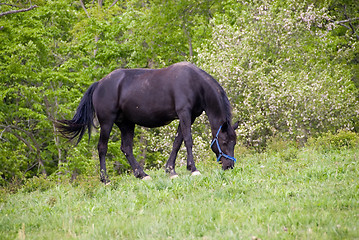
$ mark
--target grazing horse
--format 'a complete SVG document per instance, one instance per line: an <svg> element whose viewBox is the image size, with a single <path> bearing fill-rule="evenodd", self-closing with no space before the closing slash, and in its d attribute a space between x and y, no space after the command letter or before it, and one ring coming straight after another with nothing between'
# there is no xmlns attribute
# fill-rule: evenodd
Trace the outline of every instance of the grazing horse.
<svg viewBox="0 0 359 240"><path fill-rule="evenodd" d="M217 161L221 163L224 170L234 167L235 160L234 155L234 149L236 142L236 135L235 130L239 124L231 125L231 109L229 101L223 89L215 79L204 71L192 64L185 62L181 62L162 69L119 69L112 72L101 80L92 84L84 95L72 120L57 120L57 127L64 136L70 139L78 138L77 144L88 129L89 136L95 115L100 123L100 136L98 144L98 150L100 162L101 181L105 183L109 182L106 170L105 157L110 133L114 123L121 130L121 149L131 166L135 177L142 179L150 178L136 160L133 154L133 141L135 124L151 128L163 126L178 118L179 124L172 151L166 165L166 170L172 178L177 176L175 169L175 160L183 140L187 151L187 168L194 175L200 174L195 165L192 152L192 142L191 126L195 119L205 111L210 123L213 139L211 147L217 157Z"/></svg>

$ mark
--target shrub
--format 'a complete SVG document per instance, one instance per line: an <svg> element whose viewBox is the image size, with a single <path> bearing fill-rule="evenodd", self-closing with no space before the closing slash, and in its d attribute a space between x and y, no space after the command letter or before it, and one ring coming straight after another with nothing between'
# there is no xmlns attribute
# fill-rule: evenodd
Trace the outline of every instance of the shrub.
<svg viewBox="0 0 359 240"><path fill-rule="evenodd" d="M46 179L46 177L42 175L38 176L28 179L26 179L26 181L22 189L23 191L28 192L32 192L37 190L41 191L45 191L49 189L55 185L55 182L52 181L48 179Z"/></svg>
<svg viewBox="0 0 359 240"><path fill-rule="evenodd" d="M323 150L336 150L354 148L359 146L359 134L357 133L345 130L340 130L335 134L330 133L332 132L328 132L317 138L316 139L312 138L308 141L308 146L316 147L317 148Z"/></svg>

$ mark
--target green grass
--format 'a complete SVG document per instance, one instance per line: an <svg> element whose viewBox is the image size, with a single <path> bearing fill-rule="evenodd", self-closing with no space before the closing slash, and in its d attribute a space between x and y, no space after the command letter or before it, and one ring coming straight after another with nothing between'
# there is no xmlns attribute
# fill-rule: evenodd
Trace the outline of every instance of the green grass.
<svg viewBox="0 0 359 240"><path fill-rule="evenodd" d="M73 184L44 180L33 181L15 193L9 193L5 189L1 191L0 204L0 239L256 239L359 239L359 178L358 149L324 152L320 152L305 148L293 152L293 149L277 153L250 154L240 157L236 168L230 171L222 172L215 163L198 164L198 168L202 171L202 175L193 177L181 166L178 171L181 177L172 180L161 170L147 171L153 177L153 181L143 181L136 179L131 175L125 175L112 178L112 186L103 186L96 177L78 179Z"/></svg>

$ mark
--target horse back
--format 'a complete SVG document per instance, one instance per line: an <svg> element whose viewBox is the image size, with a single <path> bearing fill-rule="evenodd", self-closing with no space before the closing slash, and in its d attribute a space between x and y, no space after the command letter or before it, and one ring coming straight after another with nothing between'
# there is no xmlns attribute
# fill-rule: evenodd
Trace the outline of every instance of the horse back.
<svg viewBox="0 0 359 240"><path fill-rule="evenodd" d="M146 127L153 127L162 126L178 118L178 112L184 110L190 111L194 115L199 115L203 110L202 102L203 88L201 82L203 79L196 71L195 66L187 63L178 63L162 69L123 69L115 70L100 81L98 88L94 94L94 104L97 116L103 114L107 115L111 112L116 114L116 121L127 120Z"/></svg>

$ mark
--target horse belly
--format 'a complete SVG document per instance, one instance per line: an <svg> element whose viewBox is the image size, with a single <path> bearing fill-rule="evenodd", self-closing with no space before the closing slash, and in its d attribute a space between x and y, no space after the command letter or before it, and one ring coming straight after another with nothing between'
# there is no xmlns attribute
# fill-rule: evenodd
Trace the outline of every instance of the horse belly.
<svg viewBox="0 0 359 240"><path fill-rule="evenodd" d="M171 111L163 111L149 112L144 109L139 109L141 108L140 106L136 106L136 108L131 111L131 113L125 114L125 117L129 120L133 122L138 125L151 128L156 127L158 127L166 125L173 121L173 120L178 118L176 113Z"/></svg>
<svg viewBox="0 0 359 240"><path fill-rule="evenodd" d="M122 106L122 111L123 117L132 122L138 125L146 127L150 127L150 128L163 126L168 124L178 117L173 104L169 101L157 101L153 99L146 99L146 101L140 101L137 99L132 101L128 102Z"/></svg>

